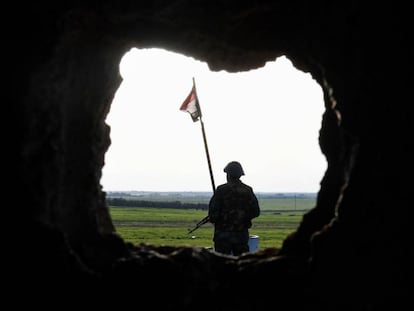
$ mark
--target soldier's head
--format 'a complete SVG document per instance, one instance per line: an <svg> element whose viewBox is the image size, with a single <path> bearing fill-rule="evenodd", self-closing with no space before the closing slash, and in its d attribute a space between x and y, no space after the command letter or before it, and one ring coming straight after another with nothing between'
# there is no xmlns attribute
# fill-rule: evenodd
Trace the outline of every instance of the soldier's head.
<svg viewBox="0 0 414 311"><path fill-rule="evenodd" d="M224 172L228 175L226 176L230 177L234 179L238 179L242 176L245 175L242 167L240 163L236 161L232 161L228 163L224 169Z"/></svg>

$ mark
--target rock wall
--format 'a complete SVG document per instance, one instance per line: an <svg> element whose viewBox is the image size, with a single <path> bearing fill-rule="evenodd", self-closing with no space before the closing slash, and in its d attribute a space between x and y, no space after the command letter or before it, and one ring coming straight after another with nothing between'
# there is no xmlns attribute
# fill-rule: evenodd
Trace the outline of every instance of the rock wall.
<svg viewBox="0 0 414 311"><path fill-rule="evenodd" d="M91 298L96 304L112 297L125 301L115 294L119 288L138 299L137 304L151 303L160 308L175 310L197 309L242 310L278 308L316 310L378 310L384 307L394 308L408 298L408 284L412 279L413 246L410 236L413 176L413 118L410 93L413 69L410 9L401 4L391 3L370 5L357 2L305 1L191 1L183 0L143 2L105 1L53 2L6 6L5 11L13 16L6 39L7 102L11 109L11 130L7 132L12 172L7 178L13 203L11 215L22 224L5 249L15 273L10 283L13 290L17 279L26 285L18 290L38 294L37 289L51 297ZM304 217L297 231L287 238L278 253L269 250L239 258L227 258L202 249L138 247L125 243L115 232L100 184L104 155L110 144L110 128L104 123L114 95L121 81L117 67L123 55L131 48L160 47L194 57L208 63L212 70L243 71L259 67L285 54L299 70L310 73L323 89L326 109L321 126L319 144L329 164L321 183L316 206ZM119 285L133 280L132 287ZM46 285L36 286L40 278Z"/></svg>

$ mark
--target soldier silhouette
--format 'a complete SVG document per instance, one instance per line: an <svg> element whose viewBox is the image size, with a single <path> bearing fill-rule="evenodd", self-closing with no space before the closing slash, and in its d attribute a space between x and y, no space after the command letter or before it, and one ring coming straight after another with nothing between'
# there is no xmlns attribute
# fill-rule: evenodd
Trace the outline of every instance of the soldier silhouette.
<svg viewBox="0 0 414 311"><path fill-rule="evenodd" d="M260 210L257 198L253 191L252 187L243 183L240 179L241 176L245 175L242 167L240 163L236 161L232 161L225 166L224 171L226 173L227 183L218 186L209 203L209 209L208 214L210 222L214 224L214 250L217 252L230 255L238 256L249 251L249 229L252 225L252 219L260 215Z"/></svg>

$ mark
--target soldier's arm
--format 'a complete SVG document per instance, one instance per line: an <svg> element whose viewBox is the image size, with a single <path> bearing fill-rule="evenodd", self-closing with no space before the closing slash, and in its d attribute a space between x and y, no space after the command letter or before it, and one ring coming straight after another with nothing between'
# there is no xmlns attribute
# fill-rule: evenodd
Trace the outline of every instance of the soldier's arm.
<svg viewBox="0 0 414 311"><path fill-rule="evenodd" d="M256 196L252 190L251 195L251 209L252 215L251 213L251 218L255 218L259 216L260 214L260 209L257 197Z"/></svg>
<svg viewBox="0 0 414 311"><path fill-rule="evenodd" d="M219 203L217 199L217 195L215 193L210 200L209 204L209 208L208 212L209 220L211 223L215 223L219 217L220 212L220 208Z"/></svg>

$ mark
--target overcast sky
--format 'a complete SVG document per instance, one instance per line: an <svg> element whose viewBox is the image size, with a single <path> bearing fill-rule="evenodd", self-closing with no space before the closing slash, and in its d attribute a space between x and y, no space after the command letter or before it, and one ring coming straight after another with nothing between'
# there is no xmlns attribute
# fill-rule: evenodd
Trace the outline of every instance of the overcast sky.
<svg viewBox="0 0 414 311"><path fill-rule="evenodd" d="M101 182L104 191L212 191L212 187L200 122L193 122L189 114L178 110L191 89L194 76L203 118L215 185L225 183L224 166L234 159L242 164L246 175L240 178L258 192L316 192L327 165L318 145L318 136L324 109L322 90L309 74L296 70L287 58L282 57L260 69L239 73L211 72L206 64L189 57L159 49L133 49L121 60L120 71L123 81L116 94L106 121L111 128L110 136L112 142L106 155Z"/></svg>

